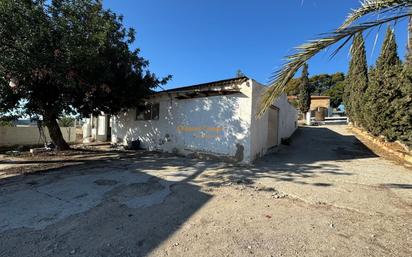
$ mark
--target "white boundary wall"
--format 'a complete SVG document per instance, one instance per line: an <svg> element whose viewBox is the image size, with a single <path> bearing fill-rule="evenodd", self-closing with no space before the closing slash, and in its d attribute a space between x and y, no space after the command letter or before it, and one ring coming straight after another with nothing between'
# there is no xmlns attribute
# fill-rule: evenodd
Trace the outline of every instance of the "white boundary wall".
<svg viewBox="0 0 412 257"><path fill-rule="evenodd" d="M0 127L0 146L25 145L31 145L44 144L40 139L39 131L37 127ZM76 141L76 127L60 127L64 138L68 143L72 143ZM46 134L47 141L51 141L47 128L44 128L45 136Z"/></svg>

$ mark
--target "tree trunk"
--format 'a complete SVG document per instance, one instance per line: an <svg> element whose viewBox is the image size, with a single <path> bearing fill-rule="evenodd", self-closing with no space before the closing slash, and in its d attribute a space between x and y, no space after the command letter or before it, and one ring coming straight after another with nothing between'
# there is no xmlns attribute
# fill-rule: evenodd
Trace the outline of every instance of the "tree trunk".
<svg viewBox="0 0 412 257"><path fill-rule="evenodd" d="M48 129L50 137L52 141L56 147L56 150L60 151L63 150L69 150L70 148L69 144L64 140L62 133L58 124L56 115L50 114L48 114L43 116L45 124Z"/></svg>

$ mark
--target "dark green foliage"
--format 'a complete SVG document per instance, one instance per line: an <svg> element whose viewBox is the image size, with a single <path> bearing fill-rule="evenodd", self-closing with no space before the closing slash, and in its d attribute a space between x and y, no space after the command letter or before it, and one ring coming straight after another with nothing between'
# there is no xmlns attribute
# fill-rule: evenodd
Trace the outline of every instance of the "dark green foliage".
<svg viewBox="0 0 412 257"><path fill-rule="evenodd" d="M325 94L323 95L330 96L330 101L332 109L333 108L337 108L343 101L343 97L345 86L345 81L338 81L335 85L323 93Z"/></svg>
<svg viewBox="0 0 412 257"><path fill-rule="evenodd" d="M311 99L310 90L309 75L308 70L308 66L306 63L303 67L299 88L300 89L299 96L299 108L302 113L307 113L310 109Z"/></svg>
<svg viewBox="0 0 412 257"><path fill-rule="evenodd" d="M364 97L366 90L368 86L368 70L366 58L366 51L364 41L362 34L358 33L354 38L354 40L351 51L351 58L347 81L344 95L346 107L346 111L348 115L353 122L358 125L362 125L364 119L363 115L364 101Z"/></svg>
<svg viewBox="0 0 412 257"><path fill-rule="evenodd" d="M391 68L392 66L401 64L401 62L397 52L397 45L395 36L393 30L389 27L388 27L384 41L382 46L381 53L378 59L377 58L376 68L381 71L384 71Z"/></svg>
<svg viewBox="0 0 412 257"><path fill-rule="evenodd" d="M399 121L398 120L399 107L395 103L402 99L400 76L402 72L401 62L397 53L397 47L394 34L392 30L388 29L380 55L375 68L371 69L370 76L370 83L365 95L365 107L364 112L365 122L365 126L373 135L383 135L387 140L392 141L396 140L399 135L398 128Z"/></svg>
<svg viewBox="0 0 412 257"><path fill-rule="evenodd" d="M310 95L325 95L331 97L331 106L335 108L339 106L342 102L344 86L345 77L344 73L338 72L333 74L322 74L313 76L309 78L309 91ZM296 78L291 80L288 84L286 91L287 95L300 95L301 84L302 78Z"/></svg>
<svg viewBox="0 0 412 257"><path fill-rule="evenodd" d="M108 114L116 113L127 108L134 107L138 101L158 85L166 82L168 78L159 79L147 69L148 62L139 56L139 50L130 50L129 45L135 41L134 30L128 30L123 26L121 17L110 11L103 9L101 0L54 0L50 1L34 0L0 0L0 113L24 110L23 115L33 116L40 115L49 129L53 142L61 149L68 148L58 128L57 120L61 115L78 113L87 116L92 113L96 114L102 111ZM13 87L9 86L10 81L14 82Z"/></svg>
<svg viewBox="0 0 412 257"><path fill-rule="evenodd" d="M64 127L70 127L74 126L75 122L75 118L66 116L63 117L58 120L59 126Z"/></svg>
<svg viewBox="0 0 412 257"><path fill-rule="evenodd" d="M0 119L0 127L10 127L14 126L13 122L9 120L4 120Z"/></svg>
<svg viewBox="0 0 412 257"><path fill-rule="evenodd" d="M299 93L300 87L299 89L300 82L300 78L294 78L288 83L285 91L288 96L295 96L299 95Z"/></svg>
<svg viewBox="0 0 412 257"><path fill-rule="evenodd" d="M402 71L399 89L401 97L397 98L393 103L393 108L395 111L394 120L397 122L394 124L396 131L397 139L402 142L409 146L410 149L412 149L412 67L409 63L404 66Z"/></svg>
<svg viewBox="0 0 412 257"><path fill-rule="evenodd" d="M342 97L343 102L345 106L345 110L346 116L351 117L352 117L352 107L350 95L351 95L351 88L352 84L349 81L349 77L343 82L344 84L344 89ZM351 70L351 66L350 64L349 71Z"/></svg>
<svg viewBox="0 0 412 257"><path fill-rule="evenodd" d="M363 111L364 113L364 118L365 118L363 123L365 128L371 133L376 136L381 135L382 131L381 126L376 126L377 121L379 118L379 114L376 109L377 109L379 105L380 91L380 87L383 85L379 81L378 71L373 67L369 71L369 82L368 87L366 91L364 99L365 99L365 103Z"/></svg>
<svg viewBox="0 0 412 257"><path fill-rule="evenodd" d="M311 90L311 94L314 95L324 95L325 92L333 87L339 82L343 81L345 78L344 74L340 72L331 75L327 74L324 74L316 75L310 78Z"/></svg>
<svg viewBox="0 0 412 257"><path fill-rule="evenodd" d="M339 82L340 82L344 81L345 77L343 73L339 72L332 74L321 74L313 76L309 78L310 86L310 91L311 95L325 95L325 94L328 90L332 88ZM300 78L293 78L288 84L286 89L286 93L289 95L298 95L299 93Z"/></svg>
<svg viewBox="0 0 412 257"><path fill-rule="evenodd" d="M358 34L354 40L348 78L346 82L344 97L347 112L356 125L364 127L371 133L376 136L383 136L389 141L399 140L407 145L412 146L412 66L407 62L403 67L397 52L397 46L395 36L392 29L388 28L380 54L375 67L370 68L368 77L367 78L366 58L363 39Z"/></svg>

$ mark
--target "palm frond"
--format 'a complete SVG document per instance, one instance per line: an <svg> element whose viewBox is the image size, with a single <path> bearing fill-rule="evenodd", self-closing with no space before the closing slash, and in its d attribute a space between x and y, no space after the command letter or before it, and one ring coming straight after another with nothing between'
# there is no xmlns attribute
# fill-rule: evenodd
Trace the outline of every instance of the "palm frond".
<svg viewBox="0 0 412 257"><path fill-rule="evenodd" d="M404 8L408 9L412 7L412 0L363 0L361 3L361 7L353 10L348 16L345 21L339 29L343 29L349 26L356 21L361 18L369 14L374 13L378 13L382 14L398 10Z"/></svg>
<svg viewBox="0 0 412 257"><path fill-rule="evenodd" d="M295 74L308 60L321 51L349 37L353 37L355 34L360 33L383 24L402 19L412 15L412 13L409 9L390 17L377 19L373 21L364 22L354 25L349 26L344 28L340 28L330 33L324 34L325 37L310 41L302 45L295 48L296 52L286 58L287 61L280 70L276 71L270 78L270 87L263 93L259 108L258 116L261 116L271 105L275 99L283 93L284 93L288 82L293 78ZM347 39L343 44L350 42ZM338 47L340 49L345 45L342 45Z"/></svg>

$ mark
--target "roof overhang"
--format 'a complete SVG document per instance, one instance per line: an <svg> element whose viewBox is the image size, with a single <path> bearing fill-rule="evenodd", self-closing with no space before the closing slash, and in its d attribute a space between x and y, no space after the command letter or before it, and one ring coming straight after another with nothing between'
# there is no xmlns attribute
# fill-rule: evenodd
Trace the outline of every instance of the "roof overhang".
<svg viewBox="0 0 412 257"><path fill-rule="evenodd" d="M165 95L173 97L180 100L185 99L199 98L206 97L215 96L236 94L241 93L241 84L250 79L246 77L240 77L242 78L237 78L207 83L191 86L178 88L157 92L149 96L148 99L153 98L160 97Z"/></svg>

